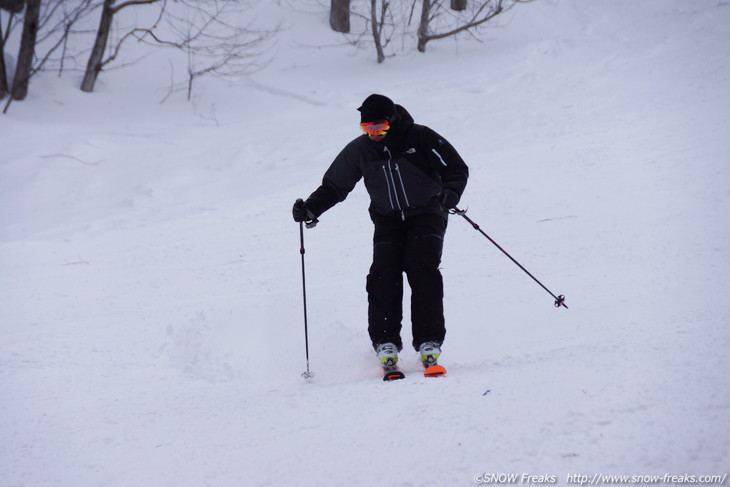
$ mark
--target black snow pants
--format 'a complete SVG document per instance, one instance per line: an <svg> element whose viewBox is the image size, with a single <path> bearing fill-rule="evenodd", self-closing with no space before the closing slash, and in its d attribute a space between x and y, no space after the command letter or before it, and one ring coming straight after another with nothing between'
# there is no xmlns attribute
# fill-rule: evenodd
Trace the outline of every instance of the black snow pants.
<svg viewBox="0 0 730 487"><path fill-rule="evenodd" d="M401 350L403 346L400 334L402 325L403 283L403 273L405 272L411 291L411 313L413 345L417 350L421 343L428 341L442 343L445 336L445 328L443 306L443 282L439 267L441 259L447 221L441 214L419 214L402 219L399 215L394 217L372 216L375 227L373 260L367 280L369 334L374 347L381 343L392 342Z"/></svg>

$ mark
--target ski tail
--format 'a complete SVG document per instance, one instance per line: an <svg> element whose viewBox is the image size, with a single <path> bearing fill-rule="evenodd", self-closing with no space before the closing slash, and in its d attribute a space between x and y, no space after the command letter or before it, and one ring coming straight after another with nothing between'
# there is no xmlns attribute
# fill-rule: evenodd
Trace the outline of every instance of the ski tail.
<svg viewBox="0 0 730 487"><path fill-rule="evenodd" d="M392 381L396 380L403 379L405 378L405 374L402 371L398 370L393 370L389 371L384 371L383 381Z"/></svg>

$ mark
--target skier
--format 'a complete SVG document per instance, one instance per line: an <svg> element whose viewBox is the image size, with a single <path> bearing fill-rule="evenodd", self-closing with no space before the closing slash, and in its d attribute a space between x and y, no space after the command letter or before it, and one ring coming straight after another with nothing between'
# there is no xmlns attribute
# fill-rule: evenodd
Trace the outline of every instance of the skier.
<svg viewBox="0 0 730 487"><path fill-rule="evenodd" d="M313 222L324 212L345 199L362 177L371 200L369 212L374 225L373 260L366 282L368 301L368 330L373 347L385 371L384 381L405 377L396 364L403 345L400 335L402 323L403 275L405 271L411 290L411 310L413 347L419 352L427 375L442 375L446 371L437 364L445 334L443 306L443 281L439 268L449 210L458 204L468 179L468 167L452 145L430 128L416 124L407 110L381 94L372 94L366 98L359 109L363 134L351 141L334 160L324 175L322 183L305 201L298 199L292 208L295 222Z"/></svg>

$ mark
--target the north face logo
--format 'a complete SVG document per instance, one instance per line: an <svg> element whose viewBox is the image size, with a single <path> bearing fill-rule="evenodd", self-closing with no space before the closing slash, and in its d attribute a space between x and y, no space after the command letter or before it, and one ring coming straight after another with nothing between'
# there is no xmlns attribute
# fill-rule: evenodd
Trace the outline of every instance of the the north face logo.
<svg viewBox="0 0 730 487"><path fill-rule="evenodd" d="M412 154L416 153L416 149L412 147L412 148L407 149L405 152L407 154Z"/></svg>

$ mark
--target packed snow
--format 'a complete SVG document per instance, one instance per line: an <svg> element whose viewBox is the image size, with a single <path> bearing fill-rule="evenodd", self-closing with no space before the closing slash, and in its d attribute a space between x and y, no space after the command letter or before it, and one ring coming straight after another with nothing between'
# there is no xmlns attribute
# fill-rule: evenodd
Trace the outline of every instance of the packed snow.
<svg viewBox="0 0 730 487"><path fill-rule="evenodd" d="M236 82L201 80L190 103L181 92L168 98L171 52L160 51L122 69L102 73L94 94L79 92L80 73L35 77L27 101L13 103L0 128L0 486L457 486L510 480L495 476L516 474L518 484L591 482L603 475L727 475L730 465L730 307L728 296L730 257L730 2L723 0L542 0L518 6L481 31L481 41L469 37L430 42L424 55L406 47L378 65L371 46L357 49L329 29L326 2L270 2L264 13L283 22L269 64ZM358 133L356 108L371 92L388 95L454 144L470 167L471 176L461 204L473 220L555 294L566 294L568 309L554 309L552 298L461 217L450 218L443 259L447 336L440 362L449 370L446 378L423 378L414 350L400 354L406 380L385 383L367 337L365 280L372 252L367 195L362 185L305 233L311 382L299 376L306 369L299 228L291 219L291 203L315 190L333 157ZM403 342L411 342L406 300ZM649 483L672 484L671 476Z"/></svg>

